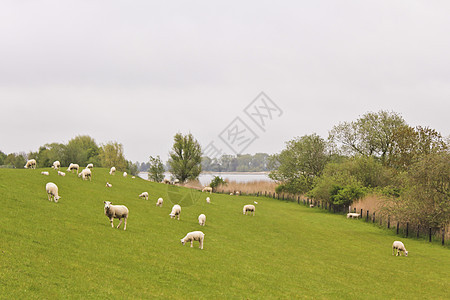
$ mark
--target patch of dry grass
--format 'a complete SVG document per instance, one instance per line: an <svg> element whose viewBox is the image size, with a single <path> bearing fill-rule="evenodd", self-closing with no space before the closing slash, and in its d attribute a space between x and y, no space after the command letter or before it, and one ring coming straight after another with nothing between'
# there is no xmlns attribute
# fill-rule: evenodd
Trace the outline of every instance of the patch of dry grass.
<svg viewBox="0 0 450 300"><path fill-rule="evenodd" d="M219 185L215 191L222 193L222 191L225 193L234 193L238 191L242 194L255 194L259 192L264 194L264 192L269 193L275 193L275 189L278 184L273 181L256 181L242 182L230 181L225 185Z"/></svg>

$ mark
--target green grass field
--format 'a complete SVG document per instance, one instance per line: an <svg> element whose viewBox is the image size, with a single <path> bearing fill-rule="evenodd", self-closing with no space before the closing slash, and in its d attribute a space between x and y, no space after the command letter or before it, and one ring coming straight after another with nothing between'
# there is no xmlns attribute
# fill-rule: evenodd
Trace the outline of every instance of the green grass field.
<svg viewBox="0 0 450 300"><path fill-rule="evenodd" d="M392 242L399 238L389 231L380 229L373 225L288 202L265 198L211 194L211 204L206 203L204 193L183 188L148 182L139 178L124 177L119 173L111 177L106 169L94 168L92 182L84 181L69 173L64 177L57 176L53 169L28 170L0 169L0 299L107 298L126 299L149 298L238 298L261 298L418 299L450 299L450 250L437 244L411 239L402 239L410 253L408 257L393 257L391 248ZM126 205L130 212L126 231L111 228L108 220L103 211L103 201ZM204 250L200 250L196 241L193 248L181 245L180 240L188 231L201 230L205 233ZM59 185L60 203L48 202L44 184L51 181ZM242 215L242 205L258 201L255 217ZM170 219L169 214L174 203L182 205L181 221ZM206 227L198 226L197 218L200 213L206 214ZM142 191L149 191L149 201L137 198ZM154 206L158 197L164 197L164 207ZM50 171L50 176L39 175L42 170ZM113 184L112 188L104 187L107 181Z"/></svg>

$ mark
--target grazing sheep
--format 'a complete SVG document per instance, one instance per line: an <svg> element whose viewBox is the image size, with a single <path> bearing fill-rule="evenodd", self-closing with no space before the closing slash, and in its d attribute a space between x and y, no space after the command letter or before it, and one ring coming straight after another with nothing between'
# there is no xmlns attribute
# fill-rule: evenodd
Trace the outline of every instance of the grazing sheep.
<svg viewBox="0 0 450 300"><path fill-rule="evenodd" d="M210 192L211 195L212 191L212 188L207 186L208 187L204 187L202 190L202 192Z"/></svg>
<svg viewBox="0 0 450 300"><path fill-rule="evenodd" d="M230 193L230 195L235 195L232 193Z"/></svg>
<svg viewBox="0 0 450 300"><path fill-rule="evenodd" d="M239 190L238 192L237 190L235 193L236 196L239 196L240 194Z"/></svg>
<svg viewBox="0 0 450 300"><path fill-rule="evenodd" d="M47 171L42 171L41 174L44 175L49 176L49 172Z"/></svg>
<svg viewBox="0 0 450 300"><path fill-rule="evenodd" d="M77 164L70 163L70 164L67 170L68 171L73 172L71 171L76 170L77 174L78 174L79 169L79 165Z"/></svg>
<svg viewBox="0 0 450 300"><path fill-rule="evenodd" d="M170 180L165 178L163 181L164 184L170 184L171 183Z"/></svg>
<svg viewBox="0 0 450 300"><path fill-rule="evenodd" d="M186 242L190 242L191 243L191 247L193 247L193 241L199 241L200 246L198 247L201 249L203 249L203 243L205 234L201 231L192 231L194 232L190 232L183 238L181 240L182 245L185 245Z"/></svg>
<svg viewBox="0 0 450 300"><path fill-rule="evenodd" d="M24 168L29 169L27 168L36 169L36 161L35 159L31 159L27 161L24 167Z"/></svg>
<svg viewBox="0 0 450 300"><path fill-rule="evenodd" d="M358 213L348 213L347 216L347 218L351 218L350 217L353 219L354 218L359 218L361 215Z"/></svg>
<svg viewBox="0 0 450 300"><path fill-rule="evenodd" d="M84 169L78 174L79 175L77 176L82 178L82 180L87 180L88 177L91 182L92 174L92 173L90 169Z"/></svg>
<svg viewBox="0 0 450 300"><path fill-rule="evenodd" d="M255 206L253 205L248 204L250 205L244 205L243 210L243 214L246 215L248 211L249 212L252 212L254 217L255 213Z"/></svg>
<svg viewBox="0 0 450 300"><path fill-rule="evenodd" d="M126 230L127 222L129 211L127 207L123 205L112 205L112 203L108 201L104 201L105 206L104 209L105 215L110 219L111 227L114 227L113 222L114 217L119 219L119 223L117 227L118 228L121 226L122 222L122 217L124 220L124 230Z"/></svg>
<svg viewBox="0 0 450 300"><path fill-rule="evenodd" d="M158 198L156 205L157 206L162 207L163 205L163 198Z"/></svg>
<svg viewBox="0 0 450 300"><path fill-rule="evenodd" d="M205 226L206 218L207 217L203 214L200 214L198 218L199 224L199 225L204 226Z"/></svg>
<svg viewBox="0 0 450 300"><path fill-rule="evenodd" d="M209 205L210 203L210 198L208 197L207 196L206 201Z"/></svg>
<svg viewBox="0 0 450 300"><path fill-rule="evenodd" d="M127 172L123 172L123 177L127 177L128 173L127 175Z"/></svg>
<svg viewBox="0 0 450 300"><path fill-rule="evenodd" d="M109 174L111 175L115 175L116 169L115 167L111 167Z"/></svg>
<svg viewBox="0 0 450 300"><path fill-rule="evenodd" d="M58 171L58 175L61 176L65 177L63 176L67 175L63 172L61 171Z"/></svg>
<svg viewBox="0 0 450 300"><path fill-rule="evenodd" d="M106 187L110 187L108 188L112 187L112 183L111 185L108 181L106 184Z"/></svg>
<svg viewBox="0 0 450 300"><path fill-rule="evenodd" d="M392 256L393 255L394 255L396 249L397 251L396 257L397 256L401 256L401 253L404 252L406 257L407 255L408 257L408 252L405 247L403 243L400 241L394 241L392 246L393 252Z"/></svg>
<svg viewBox="0 0 450 300"><path fill-rule="evenodd" d="M52 167L53 169L58 170L60 167L60 162L58 161L54 161Z"/></svg>
<svg viewBox="0 0 450 300"><path fill-rule="evenodd" d="M175 184L179 184L180 180L179 182L179 179L175 179L172 184L177 185Z"/></svg>
<svg viewBox="0 0 450 300"><path fill-rule="evenodd" d="M314 206L314 204L310 204L310 208L313 208Z"/></svg>
<svg viewBox="0 0 450 300"><path fill-rule="evenodd" d="M133 176L132 175L132 179L135 179L137 177Z"/></svg>
<svg viewBox="0 0 450 300"><path fill-rule="evenodd" d="M180 220L181 208L181 206L177 204L175 205L174 205L170 214L169 214L172 219L176 218L176 216L178 220Z"/></svg>
<svg viewBox="0 0 450 300"><path fill-rule="evenodd" d="M50 182L46 184L46 191L48 196L48 200L51 201L52 201L52 198L56 204L61 197L58 194L58 189L57 185L51 182Z"/></svg>
<svg viewBox="0 0 450 300"><path fill-rule="evenodd" d="M145 200L148 200L148 192L144 192L140 194L139 197L140 198L145 198Z"/></svg>
<svg viewBox="0 0 450 300"><path fill-rule="evenodd" d="M90 169L93 168L93 164L91 163L90 163L85 167Z"/></svg>
<svg viewBox="0 0 450 300"><path fill-rule="evenodd" d="M254 204L258 204L258 202L256 201L254 201Z"/></svg>

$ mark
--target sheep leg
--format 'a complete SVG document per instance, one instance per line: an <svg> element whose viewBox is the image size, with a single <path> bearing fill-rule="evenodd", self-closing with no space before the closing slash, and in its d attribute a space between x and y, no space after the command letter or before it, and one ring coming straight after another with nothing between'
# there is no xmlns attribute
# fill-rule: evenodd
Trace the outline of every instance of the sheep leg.
<svg viewBox="0 0 450 300"><path fill-rule="evenodd" d="M127 217L123 218L125 219L124 226L124 230L126 230L127 221Z"/></svg>
<svg viewBox="0 0 450 300"><path fill-rule="evenodd" d="M110 218L111 227L114 228L113 222L113 218Z"/></svg>
<svg viewBox="0 0 450 300"><path fill-rule="evenodd" d="M203 241L201 238L199 241L200 244L199 248L202 249L203 249Z"/></svg>
<svg viewBox="0 0 450 300"><path fill-rule="evenodd" d="M391 249L393 250L392 253L393 256L395 252L395 248Z"/></svg>
<svg viewBox="0 0 450 300"><path fill-rule="evenodd" d="M191 240L191 246L189 247L193 247L193 240Z"/></svg>
<svg viewBox="0 0 450 300"><path fill-rule="evenodd" d="M117 227L118 228L120 228L121 225L123 220L121 219L123 218L119 218L119 223Z"/></svg>
<svg viewBox="0 0 450 300"><path fill-rule="evenodd" d="M51 194L48 194L48 200L51 201L52 201L51 198Z"/></svg>

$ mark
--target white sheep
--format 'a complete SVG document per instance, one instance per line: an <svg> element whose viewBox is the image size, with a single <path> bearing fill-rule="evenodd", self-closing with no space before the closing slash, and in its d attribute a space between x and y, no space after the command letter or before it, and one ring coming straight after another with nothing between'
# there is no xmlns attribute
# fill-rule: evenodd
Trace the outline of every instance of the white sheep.
<svg viewBox="0 0 450 300"><path fill-rule="evenodd" d="M106 184L106 187L110 187L108 188L112 187L112 183L111 185L108 181Z"/></svg>
<svg viewBox="0 0 450 300"><path fill-rule="evenodd" d="M347 218L350 218L351 216L352 220L354 218L359 218L360 216L360 214L358 213L348 213L347 216Z"/></svg>
<svg viewBox="0 0 450 300"><path fill-rule="evenodd" d="M258 204L258 202L256 201L254 201L254 204Z"/></svg>
<svg viewBox="0 0 450 300"><path fill-rule="evenodd" d="M310 204L310 208L313 208L314 206L314 204Z"/></svg>
<svg viewBox="0 0 450 300"><path fill-rule="evenodd" d="M109 174L111 175L115 175L116 169L115 167L111 167Z"/></svg>
<svg viewBox="0 0 450 300"><path fill-rule="evenodd" d="M400 241L394 241L392 246L393 252L392 256L393 255L394 255L396 249L397 251L396 257L397 256L401 256L401 253L404 252L406 257L407 255L408 257L408 252L405 247L403 243Z"/></svg>
<svg viewBox="0 0 450 300"><path fill-rule="evenodd" d="M67 170L68 171L73 172L71 171L76 170L77 174L78 174L79 169L79 165L77 164L70 163L70 164Z"/></svg>
<svg viewBox="0 0 450 300"><path fill-rule="evenodd" d="M169 214L172 219L176 218L176 216L178 220L180 220L181 208L181 206L177 204L175 204L172 209L171 213Z"/></svg>
<svg viewBox="0 0 450 300"><path fill-rule="evenodd" d="M135 179L137 177L133 176L132 175L132 179Z"/></svg>
<svg viewBox="0 0 450 300"><path fill-rule="evenodd" d="M50 201L54 200L55 203L57 203L60 198L61 198L58 193L58 189L57 185L51 182L50 182L46 184L46 191L48 196L48 200Z"/></svg>
<svg viewBox="0 0 450 300"><path fill-rule="evenodd" d="M144 192L140 194L139 197L140 198L145 198L145 200L148 200L149 194L148 196L148 192Z"/></svg>
<svg viewBox="0 0 450 300"><path fill-rule="evenodd" d="M127 177L128 173L127 175L127 172L123 172L123 177Z"/></svg>
<svg viewBox="0 0 450 300"><path fill-rule="evenodd" d="M180 183L179 179L175 179L172 184L174 184L175 185Z"/></svg>
<svg viewBox="0 0 450 300"><path fill-rule="evenodd" d="M82 178L82 180L87 180L89 177L89 179L91 182L92 174L91 170L86 168L87 169L83 169L77 176Z"/></svg>
<svg viewBox="0 0 450 300"><path fill-rule="evenodd" d="M165 178L163 181L164 184L171 184L170 180Z"/></svg>
<svg viewBox="0 0 450 300"><path fill-rule="evenodd" d="M156 206L162 207L163 205L163 198L158 198L157 203L156 201Z"/></svg>
<svg viewBox="0 0 450 300"><path fill-rule="evenodd" d="M60 161L54 161L52 165L52 168L56 170L58 170L60 167Z"/></svg>
<svg viewBox="0 0 450 300"><path fill-rule="evenodd" d="M44 175L49 176L49 172L47 171L43 171L42 170L41 175Z"/></svg>
<svg viewBox="0 0 450 300"><path fill-rule="evenodd" d="M93 164L91 163L90 163L85 167L90 169L93 168Z"/></svg>
<svg viewBox="0 0 450 300"><path fill-rule="evenodd" d="M210 198L208 197L207 196L206 201L209 205L210 203Z"/></svg>
<svg viewBox="0 0 450 300"><path fill-rule="evenodd" d="M192 231L194 232L190 232L183 238L181 240L182 245L185 245L185 243L189 242L191 243L191 247L193 247L193 241L199 241L200 246L198 247L201 249L203 249L203 243L205 234L201 231Z"/></svg>
<svg viewBox="0 0 450 300"><path fill-rule="evenodd" d="M31 159L27 161L24 167L24 168L29 169L27 168L36 169L36 161L35 159Z"/></svg>
<svg viewBox="0 0 450 300"><path fill-rule="evenodd" d="M123 205L112 205L112 203L108 201L104 201L105 206L104 207L104 211L106 216L110 219L111 227L114 227L113 222L114 217L119 219L119 223L117 227L118 228L121 226L122 222L122 217L124 220L124 230L126 230L127 222L129 211L127 207Z"/></svg>
<svg viewBox="0 0 450 300"><path fill-rule="evenodd" d="M206 218L207 217L203 214L200 214L198 218L199 224L201 226L205 226Z"/></svg>
<svg viewBox="0 0 450 300"><path fill-rule="evenodd" d="M243 214L246 215L248 211L249 212L252 212L254 217L255 213L255 206L250 204L248 205L244 205L243 210Z"/></svg>
<svg viewBox="0 0 450 300"><path fill-rule="evenodd" d="M239 190L238 192L237 190L235 193L236 196L239 196L240 194Z"/></svg>
<svg viewBox="0 0 450 300"><path fill-rule="evenodd" d="M230 193L231 196L235 194L231 193Z"/></svg>
<svg viewBox="0 0 450 300"><path fill-rule="evenodd" d="M61 171L58 171L58 175L61 176L65 177L63 176L67 175L63 172Z"/></svg>
<svg viewBox="0 0 450 300"><path fill-rule="evenodd" d="M203 192L209 192L211 195L212 191L212 187L209 187L207 186L203 188L202 191Z"/></svg>

